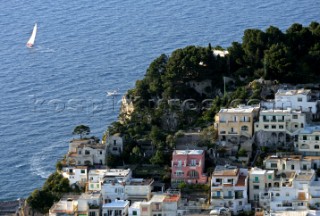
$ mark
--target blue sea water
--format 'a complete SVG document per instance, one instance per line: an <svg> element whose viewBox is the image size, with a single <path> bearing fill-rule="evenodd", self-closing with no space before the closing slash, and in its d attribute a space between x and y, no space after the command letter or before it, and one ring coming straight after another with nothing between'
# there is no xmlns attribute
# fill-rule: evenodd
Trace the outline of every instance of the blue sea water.
<svg viewBox="0 0 320 216"><path fill-rule="evenodd" d="M210 43L227 47L234 41L240 41L246 28L256 28L264 30L271 25L276 26L285 31L293 23L309 25L311 21L320 21L320 1L300 0L283 1L279 0L260 1L254 0L230 1L220 0L211 1L149 0L123 0L69 1L57 0L53 1L43 0L23 1L11 0L2 2L0 9L0 131L1 138L0 167L0 200L8 200L27 196L36 188L41 187L47 176L54 171L56 161L68 151L68 142L72 137L72 130L76 125L85 124L91 126L92 134L100 137L109 124L117 119L120 96L114 98L106 97L106 91L118 89L121 94L133 87L137 79L141 79L152 60L163 53L170 54L173 50L190 45L206 46ZM35 22L39 23L35 48L27 49L25 44L29 37Z"/></svg>

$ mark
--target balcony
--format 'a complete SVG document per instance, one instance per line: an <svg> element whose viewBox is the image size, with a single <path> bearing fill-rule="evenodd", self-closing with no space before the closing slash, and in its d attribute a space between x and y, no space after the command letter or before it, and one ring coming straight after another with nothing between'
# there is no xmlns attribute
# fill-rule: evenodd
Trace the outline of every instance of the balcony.
<svg viewBox="0 0 320 216"><path fill-rule="evenodd" d="M235 135L239 134L236 132L228 132L228 134Z"/></svg>
<svg viewBox="0 0 320 216"><path fill-rule="evenodd" d="M220 196L211 196L211 199L222 199L222 197Z"/></svg>
<svg viewBox="0 0 320 216"><path fill-rule="evenodd" d="M232 196L226 195L224 195L223 198L226 199L234 199L234 196L230 195Z"/></svg>

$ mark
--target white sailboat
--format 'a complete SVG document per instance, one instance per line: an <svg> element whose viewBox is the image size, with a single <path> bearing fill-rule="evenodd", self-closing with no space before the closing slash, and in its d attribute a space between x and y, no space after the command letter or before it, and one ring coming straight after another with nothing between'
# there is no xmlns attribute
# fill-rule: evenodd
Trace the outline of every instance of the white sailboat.
<svg viewBox="0 0 320 216"><path fill-rule="evenodd" d="M35 23L31 36L28 41L26 45L26 46L30 48L34 46L32 45L34 45L37 32L37 23Z"/></svg>

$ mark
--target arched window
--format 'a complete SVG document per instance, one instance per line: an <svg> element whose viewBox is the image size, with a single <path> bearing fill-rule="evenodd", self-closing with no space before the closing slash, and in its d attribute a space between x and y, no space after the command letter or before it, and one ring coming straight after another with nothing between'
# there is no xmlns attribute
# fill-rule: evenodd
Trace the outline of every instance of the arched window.
<svg viewBox="0 0 320 216"><path fill-rule="evenodd" d="M241 129L243 131L248 131L248 126L242 126Z"/></svg>

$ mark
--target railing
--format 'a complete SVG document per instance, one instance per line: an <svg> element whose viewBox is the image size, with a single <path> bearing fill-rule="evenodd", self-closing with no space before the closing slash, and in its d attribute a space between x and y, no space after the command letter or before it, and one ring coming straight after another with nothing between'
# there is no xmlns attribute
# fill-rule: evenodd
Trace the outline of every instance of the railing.
<svg viewBox="0 0 320 216"><path fill-rule="evenodd" d="M223 198L226 199L234 199L234 196L230 195L232 196L226 195L224 195Z"/></svg>
<svg viewBox="0 0 320 216"><path fill-rule="evenodd" d="M228 132L228 134L239 134L236 132Z"/></svg>

